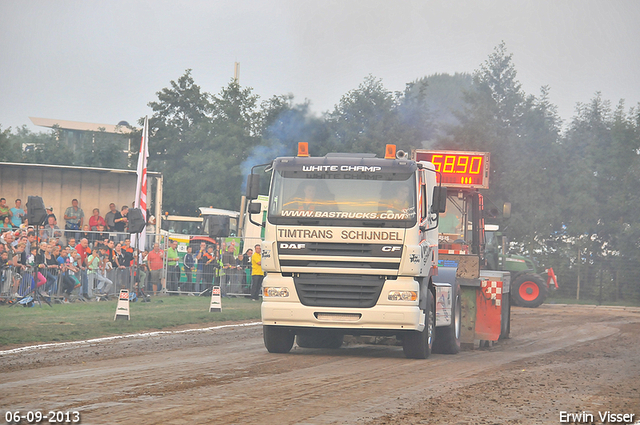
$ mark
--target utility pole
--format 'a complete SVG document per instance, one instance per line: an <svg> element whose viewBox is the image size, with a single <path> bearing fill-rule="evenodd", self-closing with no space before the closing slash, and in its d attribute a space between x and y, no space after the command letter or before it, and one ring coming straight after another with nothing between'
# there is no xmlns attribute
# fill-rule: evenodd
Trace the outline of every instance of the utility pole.
<svg viewBox="0 0 640 425"><path fill-rule="evenodd" d="M238 85L239 83L240 65L240 63L239 62L235 62L234 65L234 80Z"/></svg>

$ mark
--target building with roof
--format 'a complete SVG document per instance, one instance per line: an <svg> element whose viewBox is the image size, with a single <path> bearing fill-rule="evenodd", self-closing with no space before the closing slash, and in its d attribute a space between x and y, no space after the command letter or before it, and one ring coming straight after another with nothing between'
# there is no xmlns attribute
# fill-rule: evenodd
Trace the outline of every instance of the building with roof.
<svg viewBox="0 0 640 425"><path fill-rule="evenodd" d="M131 165L132 158L135 154L133 149L139 141L139 136L134 136L139 130L131 126L125 121L120 121L117 125L109 124L90 123L47 118L29 117L32 123L37 126L49 128L56 130L56 137L68 147L71 149L74 154L78 152L82 149L95 149L96 144L107 144L120 155L122 155L120 163ZM37 146L23 146L23 150L37 149Z"/></svg>

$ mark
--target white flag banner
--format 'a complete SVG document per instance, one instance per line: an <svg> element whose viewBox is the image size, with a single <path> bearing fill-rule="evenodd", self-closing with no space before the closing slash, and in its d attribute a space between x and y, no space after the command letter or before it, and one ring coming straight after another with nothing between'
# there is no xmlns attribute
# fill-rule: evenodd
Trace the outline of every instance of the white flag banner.
<svg viewBox="0 0 640 425"><path fill-rule="evenodd" d="M148 117L145 117L141 141L140 150L137 167L137 176L136 195L134 204L134 208L140 208L146 224L147 218L147 163L149 154L148 149L149 130L148 129ZM146 232L146 226L138 235L131 235L132 246L134 247L138 246L138 239L139 241L139 250L141 251L145 250Z"/></svg>

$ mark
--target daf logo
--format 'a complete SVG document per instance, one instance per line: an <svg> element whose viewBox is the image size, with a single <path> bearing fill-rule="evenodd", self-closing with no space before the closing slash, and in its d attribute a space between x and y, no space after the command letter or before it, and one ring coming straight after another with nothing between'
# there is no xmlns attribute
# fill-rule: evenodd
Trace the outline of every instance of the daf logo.
<svg viewBox="0 0 640 425"><path fill-rule="evenodd" d="M394 252L399 251L401 250L401 246L384 246L380 249L384 252Z"/></svg>
<svg viewBox="0 0 640 425"><path fill-rule="evenodd" d="M303 243L281 243L280 246L281 249L303 249L305 248L305 244Z"/></svg>

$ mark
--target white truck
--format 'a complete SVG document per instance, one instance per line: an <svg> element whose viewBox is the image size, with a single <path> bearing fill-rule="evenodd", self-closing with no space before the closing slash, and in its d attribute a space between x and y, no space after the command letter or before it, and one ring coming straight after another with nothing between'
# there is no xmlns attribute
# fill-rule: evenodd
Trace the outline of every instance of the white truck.
<svg viewBox="0 0 640 425"><path fill-rule="evenodd" d="M309 157L307 148L302 143L297 157L277 157L267 168L271 173L268 209L263 222L264 238L261 243L263 270L267 273L262 286L262 314L264 343L270 353L289 353L295 340L300 347L337 348L342 345L344 335L393 336L402 341L403 351L408 358L427 359L436 343L442 353L458 353L460 346L460 294L454 270L438 266L438 219L446 204L446 188L438 186L433 163L413 161L392 145L387 146L385 158L378 158L373 154L329 154L323 157ZM261 175L252 171L247 184L247 200L257 199ZM248 213L255 215L260 212L260 204L251 202Z"/></svg>

